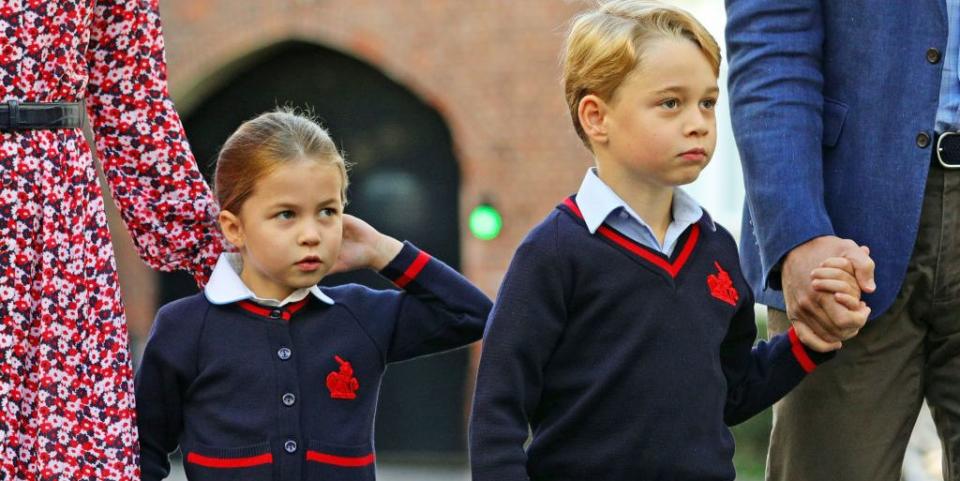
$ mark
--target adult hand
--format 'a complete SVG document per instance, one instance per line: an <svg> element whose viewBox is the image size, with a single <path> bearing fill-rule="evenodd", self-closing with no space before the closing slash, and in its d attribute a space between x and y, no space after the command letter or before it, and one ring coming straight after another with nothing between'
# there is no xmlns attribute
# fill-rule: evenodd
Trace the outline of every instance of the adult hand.
<svg viewBox="0 0 960 481"><path fill-rule="evenodd" d="M788 318L805 326L804 333L808 338L806 344L817 350L829 350L839 347L840 342L853 336L862 328L865 322L864 316L853 313L843 304L839 303L835 296L814 290L810 275L822 262L831 257L844 257L852 263L857 282L862 292L873 292L876 288L874 280L874 263L869 254L869 249L859 246L853 241L833 236L823 236L811 240L794 248L785 258L782 270L782 283ZM809 339L809 334L816 336L820 340Z"/></svg>

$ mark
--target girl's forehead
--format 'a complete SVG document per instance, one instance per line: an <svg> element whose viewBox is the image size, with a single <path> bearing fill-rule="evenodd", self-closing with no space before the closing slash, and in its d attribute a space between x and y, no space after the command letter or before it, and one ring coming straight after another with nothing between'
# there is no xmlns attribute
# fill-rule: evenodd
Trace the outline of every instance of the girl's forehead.
<svg viewBox="0 0 960 481"><path fill-rule="evenodd" d="M311 199L333 197L340 199L343 180L342 170L335 164L312 161L283 162L269 173L256 180L253 196L271 199L277 198L311 200Z"/></svg>

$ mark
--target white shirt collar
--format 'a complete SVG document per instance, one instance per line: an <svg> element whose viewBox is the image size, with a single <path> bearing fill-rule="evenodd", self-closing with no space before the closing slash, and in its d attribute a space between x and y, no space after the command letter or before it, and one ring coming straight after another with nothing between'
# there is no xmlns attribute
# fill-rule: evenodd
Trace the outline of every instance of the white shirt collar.
<svg viewBox="0 0 960 481"><path fill-rule="evenodd" d="M205 296L210 303L218 305L228 304L243 300L252 300L260 304L276 307L299 301L311 294L326 304L331 305L335 302L316 285L296 290L283 300L259 298L245 285L239 275L243 263L238 253L222 253L212 273L209 281L204 289Z"/></svg>
<svg viewBox="0 0 960 481"><path fill-rule="evenodd" d="M591 167L587 172L582 182L576 198L577 205L583 215L585 223L591 233L595 233L599 226L604 223L608 216L618 208L622 208L627 212L637 221L649 229L649 225L620 197L606 184L599 177L596 173L596 167ZM703 215L703 210L691 196L679 188L675 188L672 205L673 223L686 226L698 222Z"/></svg>

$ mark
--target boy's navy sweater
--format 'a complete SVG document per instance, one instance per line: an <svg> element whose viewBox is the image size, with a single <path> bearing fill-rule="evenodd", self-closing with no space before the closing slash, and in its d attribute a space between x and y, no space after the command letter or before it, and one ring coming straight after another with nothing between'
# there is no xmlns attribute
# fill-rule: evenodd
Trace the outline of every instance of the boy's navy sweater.
<svg viewBox="0 0 960 481"><path fill-rule="evenodd" d="M519 247L500 290L485 335L470 430L471 461L474 481L693 480L734 480L734 441L727 426L746 420L781 398L828 355L807 351L792 332L753 347L756 335L753 298L739 268L737 248L731 235L705 216L682 235L671 259L634 242L605 225L590 235L572 197L536 227ZM528 423L533 437L527 450Z"/></svg>
<svg viewBox="0 0 960 481"><path fill-rule="evenodd" d="M268 308L245 301L226 305L213 305L201 293L169 304L160 309L135 382L141 448L142 480L162 480L169 472L168 454L179 446L184 454L186 474L191 481L218 480L374 480L373 425L380 383L386 364L462 346L479 339L492 302L456 271L406 243L403 250L381 273L405 291L377 291L355 284L323 289L334 302L331 306L312 298L280 308Z"/></svg>

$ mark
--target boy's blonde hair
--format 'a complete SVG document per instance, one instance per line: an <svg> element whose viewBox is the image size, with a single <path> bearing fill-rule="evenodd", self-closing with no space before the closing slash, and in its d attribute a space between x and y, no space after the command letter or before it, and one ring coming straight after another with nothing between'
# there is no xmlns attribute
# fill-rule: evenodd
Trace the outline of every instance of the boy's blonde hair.
<svg viewBox="0 0 960 481"><path fill-rule="evenodd" d="M719 75L719 69L721 58L719 45L702 24L686 11L651 0L614 0L601 3L597 8L583 13L574 18L566 41L563 62L563 81L567 104L577 133L587 147L591 147L588 138L579 121L578 109L581 99L591 93L605 100L610 100L625 78L640 65L645 46L652 40L660 38L685 38L695 43L710 61L715 74Z"/></svg>
<svg viewBox="0 0 960 481"><path fill-rule="evenodd" d="M289 108L279 108L274 111L262 114L245 122L227 139L218 156L214 179L214 190L221 208L238 215L245 200L252 195L256 182L284 163L305 160L330 163L338 167L342 178L341 199L345 206L348 183L347 165L327 131L308 114Z"/></svg>

